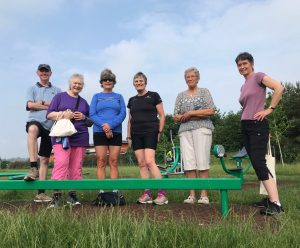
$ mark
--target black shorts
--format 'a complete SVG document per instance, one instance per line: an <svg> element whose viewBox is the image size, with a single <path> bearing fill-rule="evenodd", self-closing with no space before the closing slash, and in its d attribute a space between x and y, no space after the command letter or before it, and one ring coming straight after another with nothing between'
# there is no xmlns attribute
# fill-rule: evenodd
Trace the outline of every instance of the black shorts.
<svg viewBox="0 0 300 248"><path fill-rule="evenodd" d="M113 132L113 138L108 139L105 134L104 132L95 132L93 135L94 146L121 146L122 144L122 135L121 133L117 133Z"/></svg>
<svg viewBox="0 0 300 248"><path fill-rule="evenodd" d="M26 131L28 134L28 130L31 125L34 125L38 127L39 131L38 137L41 137L41 139L38 154L40 156L49 158L51 154L52 150L52 147L51 138L49 135L50 131L44 128L39 122L35 121L31 121L26 123Z"/></svg>
<svg viewBox="0 0 300 248"><path fill-rule="evenodd" d="M140 134L134 134L131 136L132 140L132 146L133 150L146 149L146 148L156 150L157 145L158 141L158 133L156 132L152 133Z"/></svg>

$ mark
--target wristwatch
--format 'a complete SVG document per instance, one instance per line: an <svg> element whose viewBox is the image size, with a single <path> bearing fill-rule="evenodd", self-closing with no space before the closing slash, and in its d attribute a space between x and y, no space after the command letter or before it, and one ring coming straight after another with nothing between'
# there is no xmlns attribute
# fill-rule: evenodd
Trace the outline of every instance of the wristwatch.
<svg viewBox="0 0 300 248"><path fill-rule="evenodd" d="M269 106L269 109L275 110L275 107Z"/></svg>

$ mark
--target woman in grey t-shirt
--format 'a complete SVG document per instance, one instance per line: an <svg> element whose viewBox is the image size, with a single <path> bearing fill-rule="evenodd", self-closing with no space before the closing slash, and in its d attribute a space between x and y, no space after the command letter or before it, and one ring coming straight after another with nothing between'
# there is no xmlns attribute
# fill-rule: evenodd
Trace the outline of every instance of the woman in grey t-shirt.
<svg viewBox="0 0 300 248"><path fill-rule="evenodd" d="M195 177L205 178L209 177L210 152L212 141L212 131L215 129L209 117L215 114L215 105L208 89L198 87L198 83L200 78L200 74L197 68L192 67L187 69L184 74L185 79L188 89L177 96L174 111L174 120L181 123L179 129L180 147L183 158L184 168L185 173L188 178L197 178ZM203 204L210 204L206 190L202 190L198 201L197 202ZM192 204L196 202L196 198L195 190L191 189L190 194L184 203Z"/></svg>

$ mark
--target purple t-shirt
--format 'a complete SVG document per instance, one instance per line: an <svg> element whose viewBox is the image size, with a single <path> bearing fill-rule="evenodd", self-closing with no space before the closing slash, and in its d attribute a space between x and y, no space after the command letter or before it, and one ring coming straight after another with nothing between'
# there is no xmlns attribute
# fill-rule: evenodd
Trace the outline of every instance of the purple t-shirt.
<svg viewBox="0 0 300 248"><path fill-rule="evenodd" d="M267 75L261 72L256 72L258 73L253 73L250 77L246 79L245 83L242 86L240 92L241 90L239 101L242 106L242 114L241 119L244 120L255 120L253 115L260 111L264 110L264 105L266 97L266 88L262 83L263 76Z"/></svg>
<svg viewBox="0 0 300 248"><path fill-rule="evenodd" d="M77 101L78 98L77 98L70 96L67 92L64 92L56 94L52 100L47 112L47 115L52 112L63 111L69 109L74 112ZM73 123L77 131L77 133L69 137L69 143L71 147L84 147L89 145L89 137L88 128L84 120L77 121L75 119ZM82 113L86 116L88 117L89 115L89 106L86 100L81 97L80 98L77 112L78 111ZM55 137L52 137L51 140L53 145L59 143Z"/></svg>

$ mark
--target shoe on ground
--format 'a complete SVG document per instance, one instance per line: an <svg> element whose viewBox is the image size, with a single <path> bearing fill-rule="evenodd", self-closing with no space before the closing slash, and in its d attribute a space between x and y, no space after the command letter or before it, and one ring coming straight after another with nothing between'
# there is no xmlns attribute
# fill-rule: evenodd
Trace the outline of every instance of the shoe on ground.
<svg viewBox="0 0 300 248"><path fill-rule="evenodd" d="M205 205L209 204L209 198L207 197L200 197L200 199L196 202L199 204L207 204Z"/></svg>
<svg viewBox="0 0 300 248"><path fill-rule="evenodd" d="M82 204L80 203L75 192L70 192L68 196L67 203L68 204L71 206L77 206Z"/></svg>
<svg viewBox="0 0 300 248"><path fill-rule="evenodd" d="M50 204L50 205L47 207L51 209L54 208L58 208L62 207L63 204L62 203L61 196L58 196L54 195Z"/></svg>
<svg viewBox="0 0 300 248"><path fill-rule="evenodd" d="M34 199L34 202L39 203L51 202L52 200L53 199L44 193L39 193L41 194L37 194Z"/></svg>
<svg viewBox="0 0 300 248"><path fill-rule="evenodd" d="M32 166L30 173L24 177L24 180L27 181L33 181L39 178L39 173L37 168L33 167Z"/></svg>
<svg viewBox="0 0 300 248"><path fill-rule="evenodd" d="M148 204L146 203L150 204L153 203L152 197L148 194L147 193L143 193L139 198L137 201L137 203L142 204Z"/></svg>
<svg viewBox="0 0 300 248"><path fill-rule="evenodd" d="M158 195L156 199L154 201L153 199L153 204L157 205L161 205L168 204L168 199L164 194L158 193Z"/></svg>
<svg viewBox="0 0 300 248"><path fill-rule="evenodd" d="M184 204L192 204L196 203L196 198L194 196L190 196L182 202L186 203Z"/></svg>
<svg viewBox="0 0 300 248"><path fill-rule="evenodd" d="M257 202L254 203L253 206L259 208L267 208L268 206L268 200L270 199L267 198L262 199L261 201Z"/></svg>
<svg viewBox="0 0 300 248"><path fill-rule="evenodd" d="M273 216L277 214L283 213L284 211L282 207L282 206L277 205L275 202L270 202L268 199L268 203L267 201L268 206L260 211L260 214L264 215Z"/></svg>

